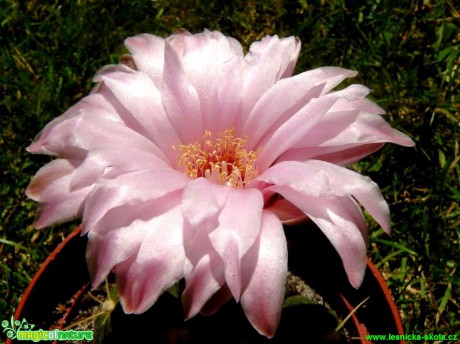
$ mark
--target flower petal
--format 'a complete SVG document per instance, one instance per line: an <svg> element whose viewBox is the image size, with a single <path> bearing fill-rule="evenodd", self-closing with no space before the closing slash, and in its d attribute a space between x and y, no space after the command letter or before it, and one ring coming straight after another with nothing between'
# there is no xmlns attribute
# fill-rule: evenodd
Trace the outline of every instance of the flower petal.
<svg viewBox="0 0 460 344"><path fill-rule="evenodd" d="M165 40L159 37L149 34L140 34L125 40L125 45L133 55L134 61L138 69L139 70L147 73L154 83L159 86L163 75L164 59Z"/></svg>
<svg viewBox="0 0 460 344"><path fill-rule="evenodd" d="M263 146L261 142L269 140L278 126L285 122L296 113L310 101L328 92L346 78L356 76L357 72L335 67L323 67L299 74L290 78L280 80L267 91L258 101L250 113L242 131L245 133L250 133L247 143L249 147L256 147Z"/></svg>
<svg viewBox="0 0 460 344"><path fill-rule="evenodd" d="M267 207L265 208L270 211L276 214L276 215L284 225L295 225L304 222L309 217L305 213L300 210L294 205L283 198L278 199Z"/></svg>
<svg viewBox="0 0 460 344"><path fill-rule="evenodd" d="M241 116L241 109L240 109L243 97L243 77L242 62L237 56L227 61L226 61L218 73L218 81L216 86L217 90L217 97L216 104L214 108L215 113L212 117L212 121L207 120L207 125L210 125L211 131L213 130L219 133L236 126L239 116Z"/></svg>
<svg viewBox="0 0 460 344"><path fill-rule="evenodd" d="M142 242L150 229L149 221L136 220L127 227L117 228L104 234L99 234L96 232L90 231L88 235L89 239L86 252L86 257L88 268L91 278L93 289L97 288L103 281L114 266L126 260L131 257L135 257L139 249Z"/></svg>
<svg viewBox="0 0 460 344"><path fill-rule="evenodd" d="M312 100L288 120L279 126L273 133L269 140L263 143L259 153L259 170L263 171L269 167L280 155L290 148L300 139L308 134L308 133L315 125L329 110L337 100L334 96L328 95Z"/></svg>
<svg viewBox="0 0 460 344"><path fill-rule="evenodd" d="M157 148L155 144L131 129L119 121L117 116L112 116L99 109L81 109L71 117L50 124L39 138L29 147L30 151L48 154L56 154L62 157L73 157L84 158L87 151L95 149L133 149L148 152L161 158L165 155Z"/></svg>
<svg viewBox="0 0 460 344"><path fill-rule="evenodd" d="M345 165L356 161L380 148L386 142L394 143L408 147L413 146L414 142L406 135L391 127L380 115L384 111L375 106L369 105L368 101L364 99L350 101L342 101L318 121L312 130L288 150L280 156L278 161L315 159L324 160L338 164Z"/></svg>
<svg viewBox="0 0 460 344"><path fill-rule="evenodd" d="M199 98L200 106L200 112L203 119L203 124L206 130L213 132L228 129L228 127L219 128L216 124L217 119L228 116L234 117L234 115L224 112L220 103L220 96L219 92L223 84L229 87L225 92L230 92L231 96L235 97L232 101L235 105L239 105L238 96L241 94L242 78L241 62L243 58L243 53L241 45L235 40L227 37L216 31L211 32L206 29L204 32L196 35L184 34L180 34L176 35L168 41L172 47L180 46L180 51L177 50L180 57L184 72L187 79L196 91Z"/></svg>
<svg viewBox="0 0 460 344"><path fill-rule="evenodd" d="M311 197L305 196L298 192L286 186L273 186L271 191L276 191L307 214L310 219L320 228L337 251L342 260L345 271L352 286L358 289L363 280L366 267L366 251L367 245L365 236L363 236L366 230L366 225L359 213L359 209L351 198L343 197L337 197L330 199Z"/></svg>
<svg viewBox="0 0 460 344"><path fill-rule="evenodd" d="M232 299L232 294L227 285L223 284L218 291L214 294L212 296L201 309L200 314L208 316L214 314L224 305Z"/></svg>
<svg viewBox="0 0 460 344"><path fill-rule="evenodd" d="M284 78L291 77L294 71L300 52L301 46L301 40L297 37L289 37L281 39L281 43L285 52L285 58L289 61L286 66L283 64L280 69L280 79Z"/></svg>
<svg viewBox="0 0 460 344"><path fill-rule="evenodd" d="M165 41L165 62L162 83L160 87L160 91L162 95L163 105L168 117L180 138L182 143L193 143L204 134L203 121L200 111L200 101L196 90L193 86L187 79L179 55L169 43ZM193 123L193 125L184 125L184 123ZM183 121L186 117L186 122Z"/></svg>
<svg viewBox="0 0 460 344"><path fill-rule="evenodd" d="M225 263L225 275L227 284L236 300L239 300L241 289L241 269L240 262L243 256L253 244L259 235L263 205L263 198L261 192L255 189L238 190L219 185L213 184L203 178L199 178L188 184L184 190L183 207L183 214L190 226L190 230L184 229L188 232L206 232L213 247ZM186 253L193 262L202 258L206 251L198 255L196 244L191 249L186 248ZM186 242L186 247L190 245Z"/></svg>
<svg viewBox="0 0 460 344"><path fill-rule="evenodd" d="M117 72L102 75L103 82L113 94L114 98L124 107L124 111L120 111L125 124L130 128L146 137L156 145L168 159L173 166L176 164L176 153L172 148L182 142L171 123L163 107L161 94L150 78L146 74L139 72L132 74Z"/></svg>
<svg viewBox="0 0 460 344"><path fill-rule="evenodd" d="M303 143L300 147L305 148L304 142L310 135L315 136L323 137L323 133L316 130L321 120L331 112L343 111L353 119L358 115L358 109L350 104L356 101L361 104L364 96L368 94L369 90L365 87L360 85L352 85L342 90L330 93L312 100L294 114L285 122L281 124L272 132L268 132L271 136L266 136L264 140L259 143L262 148L258 159L262 162L260 169L264 170L276 159L286 151L299 147L299 142ZM326 132L331 129L326 128ZM333 128L338 127L335 124ZM352 71L349 76L353 75Z"/></svg>
<svg viewBox="0 0 460 344"><path fill-rule="evenodd" d="M228 188L220 188L212 183L210 186L208 181L202 178L200 178L188 184L184 192L184 196L182 202L182 212L184 219L184 248L188 263L185 271L186 287L183 293L182 298L186 317L190 318L197 314L205 305L219 290L225 283L224 266L224 262L213 246L208 235L218 226L218 218L227 196ZM196 195L202 195L204 199L200 200L195 198Z"/></svg>
<svg viewBox="0 0 460 344"><path fill-rule="evenodd" d="M132 255L136 255L139 250L144 239L154 228L161 227L158 223L163 223L165 218L173 224L182 219L179 217L170 221L171 214L178 215L174 211L178 206L180 202L180 196L175 191L162 197L137 204L134 206L124 206L108 211L106 216L101 219L98 230L91 229L88 234L89 240L87 251L87 261L94 288L101 283L104 278L114 266L128 258ZM101 227L107 229L104 231L100 230Z"/></svg>
<svg viewBox="0 0 460 344"><path fill-rule="evenodd" d="M151 200L131 208L124 212L119 209L108 217L107 222L112 221L112 223L106 225L111 229L105 232L101 231L90 230L88 234L89 240L87 248L87 261L94 288L98 286L113 267L132 256L137 257L138 253L145 238L154 231L160 231L161 234L169 226L164 226L165 221L170 221L173 225L182 221L182 217L176 215L179 208L180 200L177 194L172 193L155 200ZM175 240L180 233L176 234L173 228L171 240ZM181 247L177 253L180 257ZM174 221L170 218L174 214Z"/></svg>
<svg viewBox="0 0 460 344"><path fill-rule="evenodd" d="M310 160L304 163L292 161L287 161L279 163L273 166L255 180L262 181L280 186L284 185L304 195L317 198L332 199L336 197L353 197L357 199L384 229L388 234L390 231L390 223L389 208L380 191L377 184L373 182L369 178L347 169L327 162L316 160ZM272 190L270 187L266 190Z"/></svg>
<svg viewBox="0 0 460 344"><path fill-rule="evenodd" d="M224 271L224 266L223 262L219 256L211 251L210 254L204 255L194 267L192 273L186 279L186 287L182 296L182 300L186 317L188 319L198 314L212 296L215 295L225 282Z"/></svg>
<svg viewBox="0 0 460 344"><path fill-rule="evenodd" d="M124 215L129 221L130 215L133 211L132 207L140 206L143 203L160 198L175 191L182 190L188 178L176 171L168 169L156 169L152 170L139 171L125 174L110 180L106 180L99 182L86 201L85 206L83 220L83 227L85 232L90 231L97 231L100 233L110 230L112 222L110 218L115 215L115 218L120 220ZM118 216L112 213L118 213Z"/></svg>
<svg viewBox="0 0 460 344"><path fill-rule="evenodd" d="M101 85L103 81L103 77L109 74L115 73L130 74L136 74L136 70L124 64L121 63L117 64L107 65L98 70L94 76L93 77L93 82L98 84L92 89L91 94L96 94L100 91Z"/></svg>
<svg viewBox="0 0 460 344"><path fill-rule="evenodd" d="M98 182L98 178L112 179L120 175L132 172L161 168L169 168L167 162L149 153L142 151L129 149L123 150L124 154L120 154L120 150L108 149L96 149L90 151L82 162L75 170L72 176L71 185L71 190L75 190Z"/></svg>
<svg viewBox="0 0 460 344"><path fill-rule="evenodd" d="M203 178L199 178L189 182L185 187L182 203L182 209L184 217L190 225L189 231L193 232L202 231L207 224L211 224L207 230L212 230L216 228L218 215L219 215L226 201L230 188L223 186L214 184Z"/></svg>
<svg viewBox="0 0 460 344"><path fill-rule="evenodd" d="M248 319L258 332L270 338L274 335L280 319L284 298L287 269L287 244L282 225L276 215L268 211L264 211L262 217L262 228L258 242L254 245L254 249L246 255L243 261L243 266L255 265L255 269L249 274L243 274L243 280L248 282L244 289L241 298L241 304ZM250 272L250 269L246 268L244 272Z"/></svg>
<svg viewBox="0 0 460 344"><path fill-rule="evenodd" d="M225 270L226 282L234 297L238 301L240 296L241 288L241 260L243 256L253 244L259 235L261 224L261 218L263 206L263 199L260 191L253 189L240 190L234 189L230 189L226 202L218 218L219 226L209 234L210 240L213 246L225 262Z"/></svg>
<svg viewBox="0 0 460 344"><path fill-rule="evenodd" d="M242 105L242 115L241 122L236 123L237 128L242 126L247 116L254 106L264 93L282 77L287 76L291 73L299 52L298 46L301 44L296 38L292 37L280 39L276 36L271 37L267 36L259 42L255 42L250 46L249 53L245 56L243 73L244 77L243 91L244 99Z"/></svg>
<svg viewBox="0 0 460 344"><path fill-rule="evenodd" d="M83 203L93 187L92 185L78 190L72 190L70 185L76 166L82 162L62 159L56 159L51 162L40 169L29 184L26 190L27 196L40 203L35 222L34 224L36 228L43 228L53 224L72 220L82 215Z"/></svg>
<svg viewBox="0 0 460 344"><path fill-rule="evenodd" d="M41 168L32 179L28 186L26 190L26 195L30 198L36 201L41 202L39 201L49 200L46 196L42 195L45 190L54 183L58 180L62 178L72 174L75 170L76 166L82 162L75 159L75 161L64 159L57 159L50 162Z"/></svg>
<svg viewBox="0 0 460 344"><path fill-rule="evenodd" d="M149 309L156 301L161 294L184 276L184 268L185 256L183 248L182 225L182 218L179 204L174 208L144 224L148 227L147 232L141 244L135 260L131 261L128 269L122 266L115 268L118 280L119 291L123 307L126 313L142 313Z"/></svg>

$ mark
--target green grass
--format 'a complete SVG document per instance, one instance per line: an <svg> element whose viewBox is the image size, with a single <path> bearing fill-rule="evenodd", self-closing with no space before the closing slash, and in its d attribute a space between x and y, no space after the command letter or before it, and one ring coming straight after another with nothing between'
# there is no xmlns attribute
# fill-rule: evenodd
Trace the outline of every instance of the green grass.
<svg viewBox="0 0 460 344"><path fill-rule="evenodd" d="M45 257L77 223L36 231L33 227L36 205L24 196L24 190L32 176L50 158L30 155L24 149L44 125L90 91L92 76L101 66L115 62L123 52L123 39L145 31L165 37L182 27L196 33L208 27L239 39L247 49L251 42L268 34L297 35L303 43L297 72L324 65L336 65L358 70L360 74L354 81L365 84L373 90L371 97L388 111L387 118L392 125L409 134L417 144L414 149L388 146L353 167L375 180L381 187L392 211L393 233L391 239L370 220L371 239L369 254L383 272L403 316L405 330L409 333L458 333L460 329L460 197L459 140L460 110L459 39L460 14L452 1L362 1L284 1L278 0L261 1L126 1L66 1L22 1L0 0L0 59L3 71L0 75L0 156L1 162L0 215L0 321L12 315L21 294Z"/></svg>

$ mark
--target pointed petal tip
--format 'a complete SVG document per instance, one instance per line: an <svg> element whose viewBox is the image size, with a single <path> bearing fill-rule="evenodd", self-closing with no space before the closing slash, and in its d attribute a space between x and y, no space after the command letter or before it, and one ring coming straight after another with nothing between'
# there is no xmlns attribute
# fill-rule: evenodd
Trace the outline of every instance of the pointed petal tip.
<svg viewBox="0 0 460 344"><path fill-rule="evenodd" d="M134 314L134 308L132 304L130 302L125 296L120 295L120 302L123 310L125 314Z"/></svg>
<svg viewBox="0 0 460 344"><path fill-rule="evenodd" d="M322 70L325 74L335 76L342 75L346 78L350 78L358 76L358 72L354 70L347 69L342 67L330 66L325 66L323 67L318 67L318 70Z"/></svg>
<svg viewBox="0 0 460 344"><path fill-rule="evenodd" d="M97 289L100 285L101 284L98 280L97 284L96 281L91 281L91 290L93 291Z"/></svg>
<svg viewBox="0 0 460 344"><path fill-rule="evenodd" d="M364 264L363 267L356 267L345 269L348 279L350 283L353 288L358 289L360 288L363 282L365 274L366 268L366 264Z"/></svg>
<svg viewBox="0 0 460 344"><path fill-rule="evenodd" d="M37 221L34 222L33 225L35 229L39 230L47 227L47 226L43 224L37 220Z"/></svg>
<svg viewBox="0 0 460 344"><path fill-rule="evenodd" d="M383 226L382 227L384 231L387 235L391 236L392 232L392 230L390 222L387 225Z"/></svg>
<svg viewBox="0 0 460 344"><path fill-rule="evenodd" d="M142 48L148 44L151 39L155 38L156 37L152 35L147 33L144 33L129 37L124 40L124 44L129 48L127 49L134 48Z"/></svg>
<svg viewBox="0 0 460 344"><path fill-rule="evenodd" d="M276 333L279 323L279 318L278 321L275 325L272 321L260 322L256 323L252 322L252 325L257 332L261 335L265 336L269 339L273 338Z"/></svg>
<svg viewBox="0 0 460 344"><path fill-rule="evenodd" d="M181 298L184 314L185 320L188 320L192 318L199 313L199 307L194 306L193 301L184 291Z"/></svg>
<svg viewBox="0 0 460 344"><path fill-rule="evenodd" d="M403 146L408 147L414 147L416 145L415 141L414 141L408 136L406 136L406 139L404 144L402 144Z"/></svg>
<svg viewBox="0 0 460 344"><path fill-rule="evenodd" d="M39 141L33 141L30 145L25 148L27 152L33 154L37 154L44 153L44 145Z"/></svg>
<svg viewBox="0 0 460 344"><path fill-rule="evenodd" d="M30 145L25 148L25 150L29 153L34 153L32 152L34 143L31 143Z"/></svg>
<svg viewBox="0 0 460 344"><path fill-rule="evenodd" d="M391 127L389 139L386 141L389 142L394 143L400 145L404 147L414 147L416 144L409 135L408 135L401 131ZM390 126L389 124L386 125Z"/></svg>

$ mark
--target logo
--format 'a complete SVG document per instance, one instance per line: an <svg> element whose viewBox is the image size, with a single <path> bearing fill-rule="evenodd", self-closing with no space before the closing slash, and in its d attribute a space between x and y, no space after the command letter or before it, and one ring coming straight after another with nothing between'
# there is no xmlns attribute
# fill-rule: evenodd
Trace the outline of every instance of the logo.
<svg viewBox="0 0 460 344"><path fill-rule="evenodd" d="M2 322L3 331L9 339L23 341L31 341L35 342L42 341L79 340L93 340L93 331L58 330L58 329L47 331L49 330L34 330L35 325L27 322L23 317L22 321L18 320L14 320L13 315L8 323L7 319Z"/></svg>

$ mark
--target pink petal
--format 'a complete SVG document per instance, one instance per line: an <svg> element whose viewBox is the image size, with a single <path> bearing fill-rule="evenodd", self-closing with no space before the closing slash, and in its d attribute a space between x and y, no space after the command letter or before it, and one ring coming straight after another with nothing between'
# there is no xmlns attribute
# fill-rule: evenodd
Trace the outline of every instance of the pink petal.
<svg viewBox="0 0 460 344"><path fill-rule="evenodd" d="M98 182L99 178L111 179L119 175L137 171L160 168L166 168L170 167L165 161L149 153L143 151L127 149L121 155L119 150L109 149L96 149L89 152L86 157L82 162L75 170L72 177L71 184L71 190L78 189Z"/></svg>
<svg viewBox="0 0 460 344"><path fill-rule="evenodd" d="M116 117L109 118L110 114L105 114L103 110L95 109L81 109L74 116L52 124L30 147L35 152L42 152L45 150L64 157L73 156L77 156L82 159L88 150L99 149L133 149L148 152L164 159L164 154L152 142L133 130L127 127L122 123L115 121Z"/></svg>
<svg viewBox="0 0 460 344"><path fill-rule="evenodd" d="M265 141L259 143L262 148L259 157L260 162L259 167L262 171L274 162L273 161L285 152L298 147L305 148L305 141L314 131L317 136L323 137L324 134L316 129L323 118L331 112L337 112L338 110L345 111L352 117L356 117L358 113L356 107L351 107L350 103L355 102L361 102L363 97L370 91L365 87L360 85L352 85L343 90L327 94L312 100L296 113L291 116L287 121L279 125L270 135L265 137Z"/></svg>
<svg viewBox="0 0 460 344"><path fill-rule="evenodd" d="M193 36L190 32L182 28L179 28L176 33L166 38L165 40L176 52L179 57L181 57L184 55L185 51L186 44L185 43L185 37L189 37Z"/></svg>
<svg viewBox="0 0 460 344"><path fill-rule="evenodd" d="M125 40L125 45L133 55L134 61L138 69L139 70L148 74L149 76L157 86L161 83L161 79L163 75L165 42L164 39L150 34L141 34Z"/></svg>
<svg viewBox="0 0 460 344"><path fill-rule="evenodd" d="M381 148L385 144L381 143L374 144L347 145L327 147L317 147L310 149L296 149L290 150L280 156L279 161L303 161L312 158L325 161L342 166L346 166L358 161Z"/></svg>
<svg viewBox="0 0 460 344"><path fill-rule="evenodd" d="M99 92L87 96L71 107L65 113L48 123L45 127L35 138L31 145L26 150L35 154L42 154L55 155L60 154L67 157L76 157L83 158L85 153L80 149L67 146L62 150L62 142L60 142L60 135L63 133L61 128L65 128L69 122L73 123L81 114L90 112L93 118L99 117L103 120L108 120L116 122L122 122L115 107L111 103L111 99L107 99L106 95ZM67 137L65 141L70 140ZM71 133L67 133L69 137ZM55 148L61 148L58 150Z"/></svg>
<svg viewBox="0 0 460 344"><path fill-rule="evenodd" d="M174 226L182 221L181 217L177 216L179 209L179 203L180 199L176 197L173 201L163 198L153 201L147 202L150 206L149 212L145 212L142 217L136 217L128 223L119 222L113 225L110 230L103 233L92 231L88 232L89 241L86 254L88 266L94 289L100 284L113 267L133 256L137 257L142 245L147 236L152 240L150 236L158 232L160 238L169 227L164 225L165 221L171 223L172 232L170 242L175 242L183 237ZM182 246L177 251L178 257L181 257ZM155 252L151 252L152 256L155 256ZM166 242L164 247L168 246L168 242Z"/></svg>
<svg viewBox="0 0 460 344"><path fill-rule="evenodd" d="M126 227L116 228L101 235L96 232L90 231L88 235L89 240L87 246L86 257L88 268L91 278L93 289L97 288L103 281L114 266L128 259L129 257L136 256L142 242L151 228L148 221L137 220Z"/></svg>
<svg viewBox="0 0 460 344"><path fill-rule="evenodd" d="M161 294L184 276L184 268L185 256L183 248L182 227L182 218L180 212L180 204L162 215L154 218L146 223L148 230L141 244L135 260L129 262L127 269L122 262L115 270L118 275L118 281L119 291L124 309L126 313L142 313L149 309L156 301Z"/></svg>
<svg viewBox="0 0 460 344"><path fill-rule="evenodd" d="M312 100L288 120L279 126L272 135L268 142L262 144L259 154L259 171L263 171L269 167L279 156L294 145L299 140L303 138L328 111L337 100L334 96L328 95Z"/></svg>
<svg viewBox="0 0 460 344"><path fill-rule="evenodd" d="M249 249L258 237L261 226L261 218L263 206L263 199L260 191L253 189L240 190L236 189L230 189L226 202L218 218L219 226L212 232L209 235L212 245L223 259L225 264L225 270L226 282L234 297L238 301L240 296L241 288L240 264L242 257Z"/></svg>
<svg viewBox="0 0 460 344"><path fill-rule="evenodd" d="M242 60L237 56L234 57L226 62L219 71L217 77L218 81L216 86L217 90L217 98L213 108L214 112L213 116L209 116L212 120L207 120L207 125L209 125L211 129L219 133L230 128L235 127L235 123L238 123L238 118L241 114L240 109L243 96L242 90L243 86L243 81Z"/></svg>
<svg viewBox="0 0 460 344"><path fill-rule="evenodd" d="M236 119L240 112L243 83L243 73L242 68L243 54L241 44L231 37L226 37L216 31L210 32L206 29L202 34L192 35L188 31L181 30L176 34L166 39L180 58L187 78L196 90L200 99L200 109L206 129L218 133L235 126ZM201 53L203 49L210 53L204 58ZM207 63L205 72L202 70L204 61ZM210 45L208 48L205 43Z"/></svg>
<svg viewBox="0 0 460 344"><path fill-rule="evenodd" d="M351 283L355 288L359 288L363 280L366 266L366 225L353 199L345 197L335 197L331 199L320 198L305 196L289 187L285 186L272 186L271 191L277 192L300 209L305 212L308 216L323 232L337 251L341 258L346 272Z"/></svg>
<svg viewBox="0 0 460 344"><path fill-rule="evenodd" d="M253 43L250 47L249 52L245 57L244 72L243 70L244 79L243 92L244 98L242 106L242 116L248 115L256 103L268 89L278 81L282 77L289 74L292 70L298 55L298 48L299 42L293 37L280 39L276 36L271 37L267 35L262 41ZM239 123L236 123L236 127L241 127L245 120L244 116Z"/></svg>
<svg viewBox="0 0 460 344"><path fill-rule="evenodd" d="M75 170L76 166L82 162L78 161L74 161L63 159L56 159L43 166L36 174L32 179L28 186L26 190L26 195L30 198L34 200L39 202L42 200L44 200L42 194L47 188L58 180L62 178L72 174Z"/></svg>
<svg viewBox="0 0 460 344"><path fill-rule="evenodd" d="M123 120L128 127L148 138L151 141L162 151L172 165L176 165L177 153L173 150L173 146L177 146L183 142L176 132L164 110L162 102L162 95L152 81L146 74L138 72L134 74L130 74L115 72L102 76L102 79L114 96L124 109L119 111Z"/></svg>
<svg viewBox="0 0 460 344"><path fill-rule="evenodd" d="M406 135L390 126L382 117L371 114L363 113L357 119L350 127L350 129L345 132L343 132L328 143L333 143L342 142L353 143L357 142L362 143L372 143L389 142L401 145L407 147L413 146L414 142Z"/></svg>
<svg viewBox="0 0 460 344"><path fill-rule="evenodd" d="M215 229L217 224L216 220L226 201L230 188L220 185L213 184L204 178L199 178L189 182L184 189L184 193L182 203L183 216L190 225L189 231L193 232L202 231L207 224L211 225L205 230L209 231Z"/></svg>
<svg viewBox="0 0 460 344"><path fill-rule="evenodd" d="M116 228L128 226L137 219L146 220L152 217L162 214L175 206L180 201L182 194L182 190L177 190L151 200L141 201L137 203L119 205L108 209L104 215L99 220L96 225L90 228L84 227L84 232L89 231L96 232L101 235Z"/></svg>
<svg viewBox="0 0 460 344"><path fill-rule="evenodd" d="M282 198L277 200L269 206L266 209L276 214L276 215L284 225L295 225L305 221L309 217L305 213L300 210L295 206L293 204Z"/></svg>
<svg viewBox="0 0 460 344"><path fill-rule="evenodd" d="M113 179L100 181L86 201L83 219L83 225L85 232L90 231L98 231L101 233L111 229L103 224L107 221L106 217L112 209L116 212L123 214L123 206L127 209L131 210L131 206L135 207L143 203L157 199L166 195L182 189L188 180L188 178L176 171L169 169L158 169L141 171L124 174ZM125 216L129 215L124 211Z"/></svg>
<svg viewBox="0 0 460 344"><path fill-rule="evenodd" d="M380 191L377 184L373 182L368 178L345 168L319 160L310 160L303 163L292 161L287 161L276 164L262 174L256 179L264 182L274 184L279 186L284 185L306 196L321 198L347 197L352 196L357 199L385 230L390 233L390 223L389 208Z"/></svg>
<svg viewBox="0 0 460 344"><path fill-rule="evenodd" d="M243 275L243 280L248 282L241 296L241 304L248 319L258 332L270 338L274 335L280 319L284 296L287 271L287 244L282 225L276 215L268 211L264 211L262 218L262 227L259 239L252 252L248 253L243 262L243 266L255 265L253 272L246 268Z"/></svg>
<svg viewBox="0 0 460 344"><path fill-rule="evenodd" d="M61 159L57 159L52 161L40 169L31 181L26 190L27 196L41 203L40 204L34 226L37 228L43 228L53 224L73 220L82 214L83 203L91 190L92 186L73 191L71 190L70 185L75 167L80 161L72 161Z"/></svg>
<svg viewBox="0 0 460 344"><path fill-rule="evenodd" d="M229 302L232 298L232 293L225 283L216 293L212 295L212 296L201 309L200 314L208 316L214 314L224 305Z"/></svg>
<svg viewBox="0 0 460 344"><path fill-rule="evenodd" d="M182 296L182 300L187 320L199 313L209 300L214 297L225 283L224 266L224 262L215 249L212 244L209 237L209 233L215 229L218 223L217 219L227 196L228 188L220 188L212 183L210 186L208 181L202 178L198 178L185 187L182 203L182 212L184 219L184 247L187 260L187 267L185 271L186 287ZM198 200L193 196L200 195L204 196L202 200ZM216 192L211 191L214 186Z"/></svg>
<svg viewBox="0 0 460 344"><path fill-rule="evenodd" d="M242 76L241 63L243 56L242 47L234 40L223 35L219 32L211 32L206 29L203 33L195 35L185 34L177 35L172 39L168 41L174 48L179 45L181 50L177 51L180 58L186 78L197 92L199 98L201 115L203 119L203 124L206 129L212 132L228 129L228 127L220 128L216 126L216 119L227 116L234 117L234 114L223 112L220 102L219 96L219 92L223 84L230 87L225 92L237 91L231 94L234 105L239 105L239 99L238 95L241 94L241 74ZM229 73L231 67L231 73Z"/></svg>
<svg viewBox="0 0 460 344"><path fill-rule="evenodd" d="M290 77L294 71L300 52L301 47L301 43L299 37L288 37L287 39L285 38L281 39L281 43L284 48L286 59L290 59L286 66L283 65L280 69L280 79Z"/></svg>
<svg viewBox="0 0 460 344"><path fill-rule="evenodd" d="M263 197L259 190L253 189L239 190L211 183L202 177L189 183L184 190L183 205L183 216L190 225L190 229L185 231L192 233L203 232L208 233L209 239L213 247L223 260L225 265L225 275L227 284L236 300L240 298L241 287L240 262L243 256L253 244L259 235L263 205ZM186 241L186 255L192 255L194 261L202 257L196 252L201 250L194 245L188 250L189 245ZM190 237L191 242L195 242L193 237Z"/></svg>
<svg viewBox="0 0 460 344"><path fill-rule="evenodd" d="M380 115L383 111L379 107L370 105L368 101L364 99L349 101L342 99L318 122L312 130L288 150L280 156L278 161L317 159L328 161L343 165L354 162L378 149L386 142L396 143L408 147L414 145L413 141L406 135L391 127Z"/></svg>
<svg viewBox="0 0 460 344"><path fill-rule="evenodd" d="M55 194L52 202L44 202L39 205L34 225L38 229L44 228L52 225L71 221L81 217L83 204L88 194L91 190L90 186L89 188L81 189L64 196L59 194Z"/></svg>
<svg viewBox="0 0 460 344"><path fill-rule="evenodd" d="M221 287L225 284L224 263L212 244L209 237L209 233L215 229L217 225L217 218L220 212L226 197L226 193L223 193L224 197L221 204L206 203L202 205L201 202L193 202L191 198L200 187L206 185L207 181L201 178L191 183L191 187L187 187L184 193L182 204L183 207L182 211L184 219L184 248L187 259L185 270L186 288L182 296L185 313L187 318L190 318L197 314L208 302L218 294ZM188 218L186 214L196 214L197 217ZM217 191L225 191L218 188ZM210 195L214 194L210 191Z"/></svg>
<svg viewBox="0 0 460 344"><path fill-rule="evenodd" d="M346 78L355 76L356 72L334 67L319 68L285 79L280 80L274 85L260 98L251 112L243 128L243 132L250 133L247 144L251 147L258 147L262 145L261 141L267 141L279 125L285 122L296 113L310 101L328 92Z"/></svg>
<svg viewBox="0 0 460 344"><path fill-rule="evenodd" d="M128 66L124 64L117 64L113 65L107 65L98 70L93 77L93 82L95 83L99 83L103 82L103 77L110 74L114 73L131 74L136 74L136 71ZM93 94L97 93L100 89L101 85L97 85L92 89L92 94Z"/></svg>
<svg viewBox="0 0 460 344"><path fill-rule="evenodd" d="M180 58L177 53L167 41L165 44L165 61L163 79L160 87L160 91L162 95L163 105L170 121L181 139L182 143L186 144L195 142L204 135L203 121L200 109L200 101L196 90L193 86L187 79ZM193 123L193 125L184 125L187 123ZM184 122L184 118L188 119Z"/></svg>
<svg viewBox="0 0 460 344"><path fill-rule="evenodd" d="M182 296L182 300L187 320L188 319L196 315L205 305L212 296L215 295L225 282L224 272L223 270L224 264L220 257L211 253L203 256L200 260L194 267L190 276L186 278L186 287Z"/></svg>

